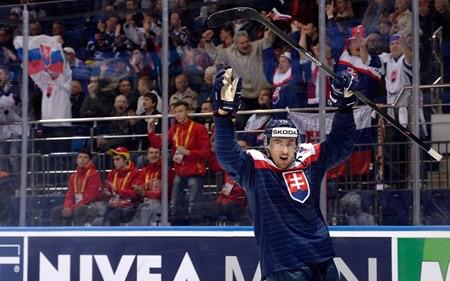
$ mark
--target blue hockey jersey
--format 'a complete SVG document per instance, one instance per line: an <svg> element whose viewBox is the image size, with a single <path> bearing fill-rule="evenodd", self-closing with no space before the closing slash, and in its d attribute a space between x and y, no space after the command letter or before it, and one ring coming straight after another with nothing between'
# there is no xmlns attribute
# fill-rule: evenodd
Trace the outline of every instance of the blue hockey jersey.
<svg viewBox="0 0 450 281"><path fill-rule="evenodd" d="M239 184L245 188L254 223L254 228L263 278L273 272L296 269L304 265L317 264L331 259L334 255L332 244L325 221L319 209L320 188L322 179L327 169L331 168L351 154L355 138L355 123L352 113L337 112L334 118L331 132L325 141L319 144L302 144L297 154L297 159L289 169L281 170L264 154L256 150L248 150L244 152L237 143L232 121L226 117L215 117L216 127L216 154L221 165Z"/></svg>

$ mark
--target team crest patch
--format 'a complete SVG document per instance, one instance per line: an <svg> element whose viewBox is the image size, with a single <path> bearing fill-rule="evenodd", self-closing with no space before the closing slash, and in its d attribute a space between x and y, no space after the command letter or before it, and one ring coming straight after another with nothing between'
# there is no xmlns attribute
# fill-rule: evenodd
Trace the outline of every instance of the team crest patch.
<svg viewBox="0 0 450 281"><path fill-rule="evenodd" d="M310 194L310 189L309 184L303 171L290 171L283 173L283 177L287 188L290 195L294 200L304 203L308 198Z"/></svg>

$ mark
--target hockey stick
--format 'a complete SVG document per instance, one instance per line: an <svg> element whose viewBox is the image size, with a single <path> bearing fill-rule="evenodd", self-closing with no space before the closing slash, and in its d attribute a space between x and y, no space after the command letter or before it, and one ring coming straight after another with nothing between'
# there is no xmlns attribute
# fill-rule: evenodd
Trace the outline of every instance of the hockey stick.
<svg viewBox="0 0 450 281"><path fill-rule="evenodd" d="M224 10L211 14L208 18L208 26L214 28L234 20L241 19L247 19L254 20L262 24L291 47L300 52L327 73L327 75L334 79L340 79L333 70L326 65L323 64L318 60L309 52L303 48L275 25L254 9L247 7L238 7ZM442 155L433 149L430 145L426 144L406 128L404 127L382 110L368 98L359 92L354 90L354 95L365 104L369 106L380 115L405 136L416 143L433 158L437 161L442 160Z"/></svg>

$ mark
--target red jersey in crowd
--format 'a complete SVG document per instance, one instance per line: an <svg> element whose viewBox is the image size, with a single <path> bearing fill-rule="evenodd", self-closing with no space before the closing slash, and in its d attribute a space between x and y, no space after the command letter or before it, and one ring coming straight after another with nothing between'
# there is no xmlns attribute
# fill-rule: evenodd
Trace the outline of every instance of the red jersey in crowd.
<svg viewBox="0 0 450 281"><path fill-rule="evenodd" d="M136 201L138 197L137 193L134 190L134 185L136 185L139 174L138 170L135 166L133 162L129 161L127 167L122 169L114 169L107 175L106 184L106 188L112 195L110 202L111 205L118 207L124 207L132 205Z"/></svg>
<svg viewBox="0 0 450 281"><path fill-rule="evenodd" d="M100 198L99 197L102 184L100 175L96 169L95 165L90 161L86 167L79 167L76 172L70 175L68 181L68 190L66 194L64 204L64 208L69 208L73 211L77 208L83 205L86 205Z"/></svg>
<svg viewBox="0 0 450 281"><path fill-rule="evenodd" d="M203 125L188 119L187 121L181 124L178 123L170 127L168 135L172 150L172 155L176 155L177 147L182 146L190 151L190 155L184 155L178 162L174 161L175 174L178 176L204 176L206 173L206 163L209 153L209 139L207 130Z"/></svg>
<svg viewBox="0 0 450 281"><path fill-rule="evenodd" d="M161 177L161 160L157 161L159 162L153 164L151 163L147 164L139 173L139 176L137 180L137 185L143 187L144 193L143 197L146 198L158 199L161 200L161 190L162 186ZM174 175L173 176L173 172L169 167L168 174L168 181L169 194L171 189Z"/></svg>

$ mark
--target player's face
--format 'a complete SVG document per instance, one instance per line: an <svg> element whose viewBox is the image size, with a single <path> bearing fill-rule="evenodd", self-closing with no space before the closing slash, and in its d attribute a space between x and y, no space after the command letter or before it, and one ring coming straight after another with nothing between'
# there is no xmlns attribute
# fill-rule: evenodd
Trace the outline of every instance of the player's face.
<svg viewBox="0 0 450 281"><path fill-rule="evenodd" d="M272 159L278 168L283 169L287 169L294 160L297 146L295 138L271 138L269 146L269 152Z"/></svg>
<svg viewBox="0 0 450 281"><path fill-rule="evenodd" d="M76 162L78 168L86 167L90 160L89 156L87 154L81 153L79 154L78 154Z"/></svg>

